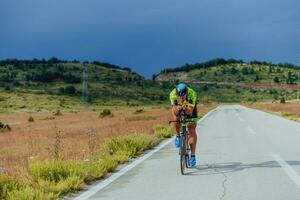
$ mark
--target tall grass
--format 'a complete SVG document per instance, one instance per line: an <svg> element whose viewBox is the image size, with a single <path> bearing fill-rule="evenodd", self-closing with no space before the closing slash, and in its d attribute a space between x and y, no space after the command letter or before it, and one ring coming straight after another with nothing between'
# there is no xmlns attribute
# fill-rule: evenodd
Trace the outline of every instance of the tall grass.
<svg viewBox="0 0 300 200"><path fill-rule="evenodd" d="M157 118L155 117L150 115L138 114L140 115L135 115L127 117L126 120L129 121L133 121L148 120L154 120Z"/></svg>
<svg viewBox="0 0 300 200"><path fill-rule="evenodd" d="M47 161L32 160L29 165L28 173L28 177L26 181L20 181L11 179L8 175L0 174L0 199L10 200L15 199L34 200L43 199L48 200L57 199L68 193L77 191L83 189L85 185L93 181L104 177L109 173L114 171L118 165L124 163L130 159L140 155L144 151L152 148L160 142L162 138L171 137L172 133L170 128L160 125L153 127L154 134L138 134L119 137L106 140L101 148L100 154L95 156L89 160L81 161L65 161L59 156Z"/></svg>
<svg viewBox="0 0 300 200"><path fill-rule="evenodd" d="M16 187L17 186L15 182L8 176L4 174L1 174L0 172L0 199L6 199L9 191L10 191Z"/></svg>
<svg viewBox="0 0 300 200"><path fill-rule="evenodd" d="M159 138L168 138L172 137L173 133L174 133L172 128L171 127L167 127L162 125L157 125L153 127L154 134Z"/></svg>

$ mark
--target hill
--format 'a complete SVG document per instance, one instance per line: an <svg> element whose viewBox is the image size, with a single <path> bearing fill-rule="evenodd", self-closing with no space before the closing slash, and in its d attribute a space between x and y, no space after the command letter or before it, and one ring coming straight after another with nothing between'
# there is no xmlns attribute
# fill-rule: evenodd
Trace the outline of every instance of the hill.
<svg viewBox="0 0 300 200"><path fill-rule="evenodd" d="M195 82L214 82L221 83L219 82L228 83L272 83L295 84L300 83L300 68L294 65L286 63L284 64L274 64L265 62L253 61L247 63L241 60L231 59L227 60L220 58L203 63L189 64L176 68L170 68L162 70L159 74L155 75L154 78L157 81L172 81Z"/></svg>
<svg viewBox="0 0 300 200"><path fill-rule="evenodd" d="M122 106L157 105L167 100L167 93L161 85L151 80L144 80L144 77L134 72L129 68L96 61L92 62L66 61L55 58L47 60L4 60L0 61L0 112L22 111L44 111L60 109L74 109L82 107L81 99L83 84L83 72L86 68L88 76L88 94L91 100L92 106L107 106L105 105Z"/></svg>
<svg viewBox="0 0 300 200"><path fill-rule="evenodd" d="M169 82L173 83L182 82L186 82L196 89L200 95L200 98L222 102L259 101L268 100L277 101L282 98L287 99L296 99L300 98L300 67L286 63L275 64L266 62L252 61L247 63L242 60L217 58L204 63L186 64L180 67L174 68L168 68L163 70L158 74L153 76L153 79L158 82Z"/></svg>
<svg viewBox="0 0 300 200"><path fill-rule="evenodd" d="M131 69L126 67L124 68L114 65L107 63L103 63L96 61L90 63L86 62L81 63L75 60L73 61L64 61L57 58L52 58L48 60L40 60L36 59L32 60L23 60L9 59L0 61L0 82L7 82L13 83L18 85L27 82L37 82L46 83L55 82L76 83L80 83L82 80L82 73L85 66L88 71L90 81L95 82L118 81L135 81L145 79L140 75L131 71Z"/></svg>
<svg viewBox="0 0 300 200"><path fill-rule="evenodd" d="M128 68L97 61L92 62L66 61L53 58L47 60L0 60L0 113L48 111L63 110L71 111L90 108L92 110L101 108L105 106L113 107L132 106L136 107L169 105L168 95L178 81L188 82L198 93L199 102L206 103L213 101L220 102L250 102L300 99L299 84L300 69L290 64L276 64L254 61L247 63L241 60L226 59L216 59L203 63L187 64L178 68L166 69L154 76L154 80L145 80L142 76ZM83 72L86 68L88 76L88 103L82 103L83 85Z"/></svg>

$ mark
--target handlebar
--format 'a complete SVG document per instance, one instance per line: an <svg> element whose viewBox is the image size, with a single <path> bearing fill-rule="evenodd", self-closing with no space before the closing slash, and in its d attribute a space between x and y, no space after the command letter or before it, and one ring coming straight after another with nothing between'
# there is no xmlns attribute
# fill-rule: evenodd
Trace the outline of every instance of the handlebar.
<svg viewBox="0 0 300 200"><path fill-rule="evenodd" d="M169 125L172 123L180 123L184 124L188 122L194 122L191 120L187 119L188 116L190 116L186 114L184 109L183 107L185 106L181 106L180 110L179 111L179 120L171 121L169 121Z"/></svg>
<svg viewBox="0 0 300 200"><path fill-rule="evenodd" d="M173 121L174 120L169 121L169 125L172 123L184 123L195 122L195 119L186 119L183 121L179 120Z"/></svg>

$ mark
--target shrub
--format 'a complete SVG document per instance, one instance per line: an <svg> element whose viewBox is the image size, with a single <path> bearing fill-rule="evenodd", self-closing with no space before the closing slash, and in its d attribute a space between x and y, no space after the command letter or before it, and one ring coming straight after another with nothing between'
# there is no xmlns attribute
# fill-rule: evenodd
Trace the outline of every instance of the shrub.
<svg viewBox="0 0 300 200"><path fill-rule="evenodd" d="M16 187L16 185L10 177L4 174L1 174L0 172L0 199L6 199L9 192L10 191L15 187Z"/></svg>
<svg viewBox="0 0 300 200"><path fill-rule="evenodd" d="M34 122L34 119L31 115L28 119L28 122Z"/></svg>
<svg viewBox="0 0 300 200"><path fill-rule="evenodd" d="M282 103L286 103L286 101L284 97L281 97L280 102L280 103L284 104Z"/></svg>
<svg viewBox="0 0 300 200"><path fill-rule="evenodd" d="M139 113L144 112L144 108L139 108L135 110L135 113Z"/></svg>
<svg viewBox="0 0 300 200"><path fill-rule="evenodd" d="M66 86L64 89L64 93L69 94L75 94L76 92L76 88L73 86Z"/></svg>
<svg viewBox="0 0 300 200"><path fill-rule="evenodd" d="M59 87L59 94L64 94L65 90L65 88L63 87Z"/></svg>
<svg viewBox="0 0 300 200"><path fill-rule="evenodd" d="M37 161L30 162L29 173L32 178L34 182L38 183L38 187L43 191L48 192L52 192L56 194L61 194L82 189L84 182L84 168L81 164L74 161L69 161L65 162L60 160L51 160L45 163Z"/></svg>
<svg viewBox="0 0 300 200"><path fill-rule="evenodd" d="M121 137L108 140L103 144L102 148L103 152L105 152L112 156L118 163L122 163L138 155L145 150L150 149L160 141L155 137L150 135L146 135L142 134L143 135L138 135Z"/></svg>
<svg viewBox="0 0 300 200"><path fill-rule="evenodd" d="M100 118L108 117L108 116L112 117L113 116L111 110L107 109L104 109L99 115Z"/></svg>
<svg viewBox="0 0 300 200"><path fill-rule="evenodd" d="M33 188L29 186L25 186L25 187L19 189L15 189L8 193L8 195L7 199L10 200L14 200L18 199L23 200L37 200L41 199L46 200L57 200L59 196L52 193L46 193L39 189Z"/></svg>
<svg viewBox="0 0 300 200"><path fill-rule="evenodd" d="M88 161L83 164L85 174L84 175L84 179L85 183L88 183L92 181L93 180L100 178L104 176L109 172L113 172L116 168L118 163L109 155L104 154L100 156L99 157L99 158Z"/></svg>
<svg viewBox="0 0 300 200"><path fill-rule="evenodd" d="M63 115L60 110L58 110L52 114L55 116L62 116Z"/></svg>
<svg viewBox="0 0 300 200"><path fill-rule="evenodd" d="M173 133L173 131L171 127L169 127L161 125L157 125L153 127L154 134L158 137L161 138L168 138L172 137Z"/></svg>
<svg viewBox="0 0 300 200"><path fill-rule="evenodd" d="M5 124L1 122L0 123L0 132L11 131L11 127L7 124Z"/></svg>
<svg viewBox="0 0 300 200"><path fill-rule="evenodd" d="M6 85L5 88L6 91L10 91L11 89L12 88L8 85Z"/></svg>

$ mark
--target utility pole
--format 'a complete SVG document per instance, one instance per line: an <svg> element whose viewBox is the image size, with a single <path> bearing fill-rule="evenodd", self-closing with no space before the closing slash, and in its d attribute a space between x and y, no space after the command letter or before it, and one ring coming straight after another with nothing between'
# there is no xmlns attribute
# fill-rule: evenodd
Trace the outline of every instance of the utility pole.
<svg viewBox="0 0 300 200"><path fill-rule="evenodd" d="M85 63L83 63L83 73L82 77L83 79L82 94L82 102L88 103L92 100L91 99L88 92L88 76L87 65L86 67Z"/></svg>

